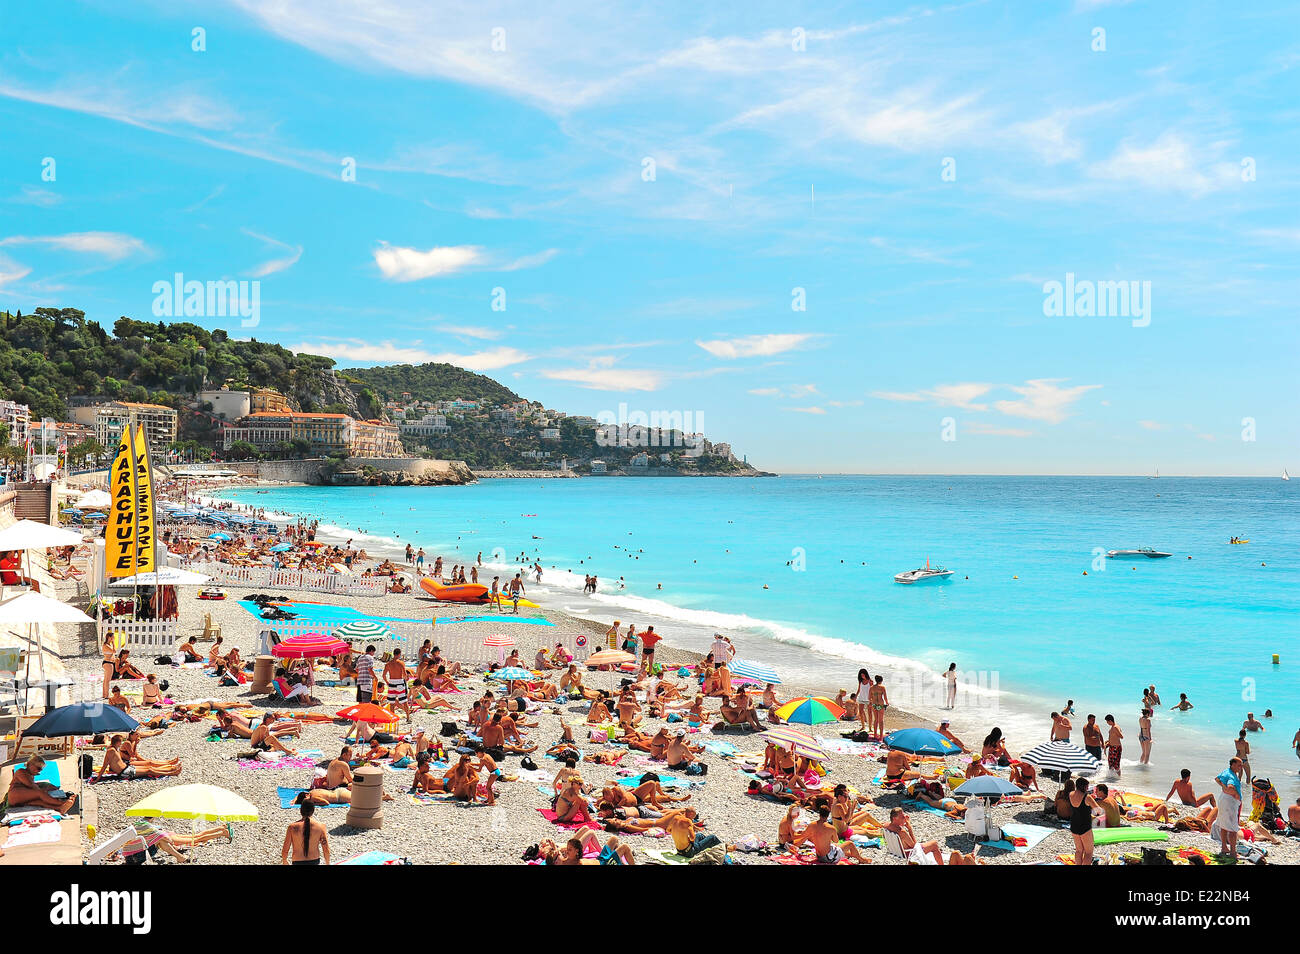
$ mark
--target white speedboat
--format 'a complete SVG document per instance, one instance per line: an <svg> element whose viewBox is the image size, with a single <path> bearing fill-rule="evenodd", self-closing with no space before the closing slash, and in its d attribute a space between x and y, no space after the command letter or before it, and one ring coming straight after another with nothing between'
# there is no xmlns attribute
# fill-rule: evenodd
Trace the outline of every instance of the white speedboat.
<svg viewBox="0 0 1300 954"><path fill-rule="evenodd" d="M1167 558L1171 556L1171 553L1155 550L1151 548L1141 548L1137 549L1111 550L1106 553L1107 558L1128 557Z"/></svg>
<svg viewBox="0 0 1300 954"><path fill-rule="evenodd" d="M945 578L953 575L953 571L940 567L929 567L928 559L925 567L904 571L896 574L894 578L896 583L907 584L912 584L929 580Z"/></svg>

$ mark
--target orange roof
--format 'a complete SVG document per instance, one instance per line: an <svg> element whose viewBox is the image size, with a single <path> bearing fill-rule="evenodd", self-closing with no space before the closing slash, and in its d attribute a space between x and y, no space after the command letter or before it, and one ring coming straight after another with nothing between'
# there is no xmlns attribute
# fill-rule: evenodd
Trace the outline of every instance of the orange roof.
<svg viewBox="0 0 1300 954"><path fill-rule="evenodd" d="M128 407L159 410L170 411L174 411L175 409L161 405L150 403L145 403L120 401L115 403Z"/></svg>

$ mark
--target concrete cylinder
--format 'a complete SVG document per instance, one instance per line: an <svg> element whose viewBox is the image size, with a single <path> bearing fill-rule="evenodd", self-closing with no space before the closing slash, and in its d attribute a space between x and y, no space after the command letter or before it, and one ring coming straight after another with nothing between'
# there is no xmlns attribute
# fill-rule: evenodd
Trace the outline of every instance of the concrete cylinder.
<svg viewBox="0 0 1300 954"><path fill-rule="evenodd" d="M355 770L351 793L351 802L346 819L347 824L357 828L378 829L383 828L382 800L383 788L383 768L367 765Z"/></svg>
<svg viewBox="0 0 1300 954"><path fill-rule="evenodd" d="M274 671L274 657L267 655L259 655L255 657L252 681L252 692L256 694L269 694L272 690L272 682Z"/></svg>

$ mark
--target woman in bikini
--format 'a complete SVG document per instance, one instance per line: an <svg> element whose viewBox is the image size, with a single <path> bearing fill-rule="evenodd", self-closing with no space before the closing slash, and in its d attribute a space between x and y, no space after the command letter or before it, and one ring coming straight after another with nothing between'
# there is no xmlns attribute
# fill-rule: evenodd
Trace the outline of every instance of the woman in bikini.
<svg viewBox="0 0 1300 954"><path fill-rule="evenodd" d="M1088 792L1089 782L1081 777L1074 781L1074 790L1068 794L1067 799L1070 809L1070 829L1075 845L1075 865L1091 866L1093 860L1094 840L1092 825L1092 812L1099 808L1098 804Z"/></svg>
<svg viewBox="0 0 1300 954"><path fill-rule="evenodd" d="M130 650L123 649L118 652L115 663L115 678L120 679L144 679L145 675L130 662L128 658Z"/></svg>

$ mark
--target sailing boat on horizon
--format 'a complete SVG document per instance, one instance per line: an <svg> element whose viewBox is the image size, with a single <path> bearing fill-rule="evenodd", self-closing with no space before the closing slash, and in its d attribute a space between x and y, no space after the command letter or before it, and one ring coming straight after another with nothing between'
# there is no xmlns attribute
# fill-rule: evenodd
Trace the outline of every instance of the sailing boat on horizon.
<svg viewBox="0 0 1300 954"><path fill-rule="evenodd" d="M1289 475L1286 469L1284 468L1283 474L1281 479L1284 481L1289 481L1290 479Z"/></svg>
<svg viewBox="0 0 1300 954"><path fill-rule="evenodd" d="M1158 465L1155 469L1154 475L1148 475L1148 479L1159 479L1159 472Z"/></svg>

